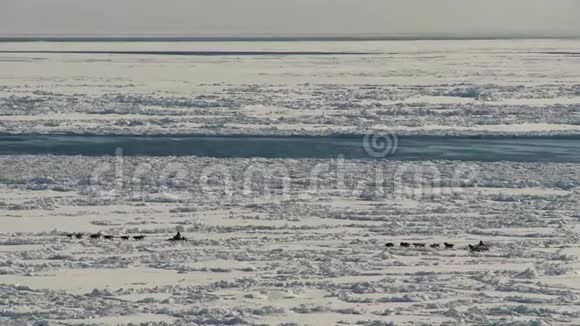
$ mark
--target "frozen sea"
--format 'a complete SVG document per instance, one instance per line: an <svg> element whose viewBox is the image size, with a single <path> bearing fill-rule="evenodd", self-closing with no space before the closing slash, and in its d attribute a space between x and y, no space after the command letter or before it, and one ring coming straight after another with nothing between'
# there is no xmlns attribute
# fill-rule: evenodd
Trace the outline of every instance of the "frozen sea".
<svg viewBox="0 0 580 326"><path fill-rule="evenodd" d="M579 40L455 40L447 41L290 42L127 42L60 43L56 42L0 43L0 133L152 134L200 134L301 135L364 134L370 131L383 130L399 134L500 134L562 135L579 133L580 75Z"/></svg>
<svg viewBox="0 0 580 326"><path fill-rule="evenodd" d="M580 40L486 40L175 42L0 42L0 325L528 325L580 325L580 271ZM470 252L469 245L485 242L490 251ZM187 241L166 241L179 231ZM90 235L111 236L93 240Z"/></svg>

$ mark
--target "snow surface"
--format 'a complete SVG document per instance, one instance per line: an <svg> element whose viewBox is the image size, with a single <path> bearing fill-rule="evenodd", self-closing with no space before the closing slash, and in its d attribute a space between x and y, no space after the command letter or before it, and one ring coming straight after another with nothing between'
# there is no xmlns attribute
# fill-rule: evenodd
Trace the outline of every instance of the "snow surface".
<svg viewBox="0 0 580 326"><path fill-rule="evenodd" d="M56 325L123 325L127 324L170 325L214 324L323 325L348 324L369 325L466 324L488 325L579 324L580 266L578 262L580 231L580 172L577 164L545 163L413 162L355 160L344 162L344 187L337 177L334 160L299 160L124 157L121 174L112 170L101 174L96 182L90 179L104 166L115 166L116 157L0 156L0 319L27 325L37 321L49 321ZM68 239L66 232L100 232L108 235L146 234L145 241ZM456 243L456 249L384 248L384 243L391 242ZM260 173L248 179L246 171L260 167L266 170L278 167L268 188ZM465 247L482 239L492 246L490 252L473 255ZM179 229L190 240L178 243L165 241ZM207 170L229 174L229 187ZM401 168L407 171L401 184L393 181ZM287 188L282 186L282 169L290 176ZM169 166L186 168L177 174L167 173ZM420 171L440 171L439 179ZM313 179L311 172L328 163ZM375 177L378 170L384 173L380 180ZM202 182L202 174L211 180Z"/></svg>
<svg viewBox="0 0 580 326"><path fill-rule="evenodd" d="M113 51L306 51L373 52L367 55L291 56L260 55L250 56L193 56L84 54L0 53L0 133L31 133L157 134L162 133L197 134L308 134L363 133L370 129L384 129L404 134L578 134L580 130L580 57L572 54L580 47L580 40L497 40L491 41L338 42L140 43L0 43L0 51Z"/></svg>
<svg viewBox="0 0 580 326"><path fill-rule="evenodd" d="M219 159L196 157L114 157L60 156L0 156L0 325L465 325L580 325L580 166L576 163L403 161L321 159ZM580 40L497 40L493 41L154 43L0 43L0 51L75 51L90 50L147 51L298 51L377 52L371 55L327 56L206 56L47 54L0 53L0 133L181 134L307 134L362 133L379 129L402 134L578 134L580 130L580 57L573 54L580 46ZM384 247L387 242L455 243L454 249ZM98 232L110 235L146 235L144 240L89 240L86 235ZM482 240L491 246L489 252L471 254L466 247ZM179 230L188 241L165 241ZM81 241L64 236L70 232L86 233Z"/></svg>

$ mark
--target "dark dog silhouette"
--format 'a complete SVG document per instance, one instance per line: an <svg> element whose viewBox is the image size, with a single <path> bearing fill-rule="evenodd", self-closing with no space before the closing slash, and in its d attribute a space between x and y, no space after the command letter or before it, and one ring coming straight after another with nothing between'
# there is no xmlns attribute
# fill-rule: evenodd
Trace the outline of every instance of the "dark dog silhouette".
<svg viewBox="0 0 580 326"><path fill-rule="evenodd" d="M424 248L425 246L425 244L423 243L413 243L413 246L417 248Z"/></svg>
<svg viewBox="0 0 580 326"><path fill-rule="evenodd" d="M440 244L436 243L434 243L429 246L432 248L439 248L440 246Z"/></svg>
<svg viewBox="0 0 580 326"><path fill-rule="evenodd" d="M387 248L391 248L395 246L393 243L389 242L390 243L386 243L385 245Z"/></svg>
<svg viewBox="0 0 580 326"><path fill-rule="evenodd" d="M401 247L405 247L406 248L410 247L410 243L405 242L401 242L400 245Z"/></svg>
<svg viewBox="0 0 580 326"><path fill-rule="evenodd" d="M133 239L140 241L144 239L146 237L143 235L139 235L137 236L133 236Z"/></svg>
<svg viewBox="0 0 580 326"><path fill-rule="evenodd" d="M111 240L114 239L114 236L110 235L106 235L102 237L107 240Z"/></svg>
<svg viewBox="0 0 580 326"><path fill-rule="evenodd" d="M446 249L450 249L454 248L454 244L445 242L444 244Z"/></svg>
<svg viewBox="0 0 580 326"><path fill-rule="evenodd" d="M125 240L129 240L130 237L128 236L121 236L120 239Z"/></svg>
<svg viewBox="0 0 580 326"><path fill-rule="evenodd" d="M95 233L97 234L91 234L90 237L92 239L99 239L101 238L101 234L99 233Z"/></svg>

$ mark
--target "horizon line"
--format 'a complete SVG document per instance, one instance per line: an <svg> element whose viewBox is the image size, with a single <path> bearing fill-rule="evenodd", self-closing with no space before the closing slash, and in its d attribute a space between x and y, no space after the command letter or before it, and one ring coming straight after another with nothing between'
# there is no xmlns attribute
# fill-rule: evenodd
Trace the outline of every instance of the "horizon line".
<svg viewBox="0 0 580 326"><path fill-rule="evenodd" d="M266 34L240 35L198 35L176 34L129 34L109 35L87 34L0 34L0 42L97 42L101 41L116 42L134 42L139 41L158 42L169 41L173 42L214 41L390 41L439 40L491 40L540 39L580 39L580 35L530 34L512 34L508 33L482 34L455 34L433 33L409 33L387 34L371 33L367 34L345 35L332 35L328 34L312 35L270 35Z"/></svg>

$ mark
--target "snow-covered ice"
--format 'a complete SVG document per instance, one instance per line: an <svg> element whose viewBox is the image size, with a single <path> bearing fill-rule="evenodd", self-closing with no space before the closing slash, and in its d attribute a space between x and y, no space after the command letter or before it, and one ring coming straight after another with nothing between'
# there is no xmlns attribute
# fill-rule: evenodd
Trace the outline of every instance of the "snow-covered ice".
<svg viewBox="0 0 580 326"><path fill-rule="evenodd" d="M0 132L11 133L184 134L306 134L363 133L370 128L385 129L403 134L483 134L567 134L580 132L580 58L571 54L580 46L579 40L552 40L464 41L365 42L300 42L88 43L0 43L0 51L81 51L86 50L147 51L328 51L377 53L364 55L292 56L197 56L80 54L0 53Z"/></svg>
<svg viewBox="0 0 580 326"><path fill-rule="evenodd" d="M330 160L294 160L124 157L122 187L118 188L117 173L104 173L94 185L86 182L95 169L106 164L114 165L115 157L8 156L0 158L1 185L0 319L24 322L46 320L71 326L79 323L115 325L149 321L151 325L232 324L391 324L494 324L533 325L580 322L577 308L580 286L578 202L580 179L577 164L541 163L415 162L416 167L438 168L442 180L409 177L398 187L413 191L393 192L392 175L408 162L346 161L344 187L340 187ZM290 176L288 188L276 187L280 180L275 177L268 193L259 174L250 179L252 194L246 192L247 169L256 163L266 168L283 166ZM146 234L145 241L69 239L63 233L100 231L107 235ZM455 249L408 248L384 248L385 243L403 241L433 243L453 242ZM202 186L199 179L203 170L219 166L231 173L228 193L220 177ZM445 188L457 170L477 171L476 183L464 182ZM470 254L465 247L482 239L492 246L490 253ZM367 191L377 186L376 170L384 171L384 193L368 198ZM318 178L314 192L308 180L313 168L328 163ZM188 167L187 173L165 177L169 165ZM164 241L180 229L190 241L175 243ZM136 177L144 164L150 167L146 176Z"/></svg>
<svg viewBox="0 0 580 326"><path fill-rule="evenodd" d="M580 324L580 166L576 163L426 161L369 160L172 157L103 156L0 155L0 325L529 325ZM102 50L339 51L376 52L372 55L290 56L181 56L0 53L0 133L179 134L314 135L344 133L363 134L376 129L401 134L579 135L580 129L580 57L564 53L578 51L578 40L496 40L492 41L149 43L0 43L0 51ZM400 248L399 243L454 243L455 248ZM491 251L471 254L466 247L483 239ZM90 240L87 234L101 232L118 238ZM125 235L146 235L143 241L118 239ZM165 241L179 231L188 241ZM81 240L64 236L73 232L86 233Z"/></svg>

